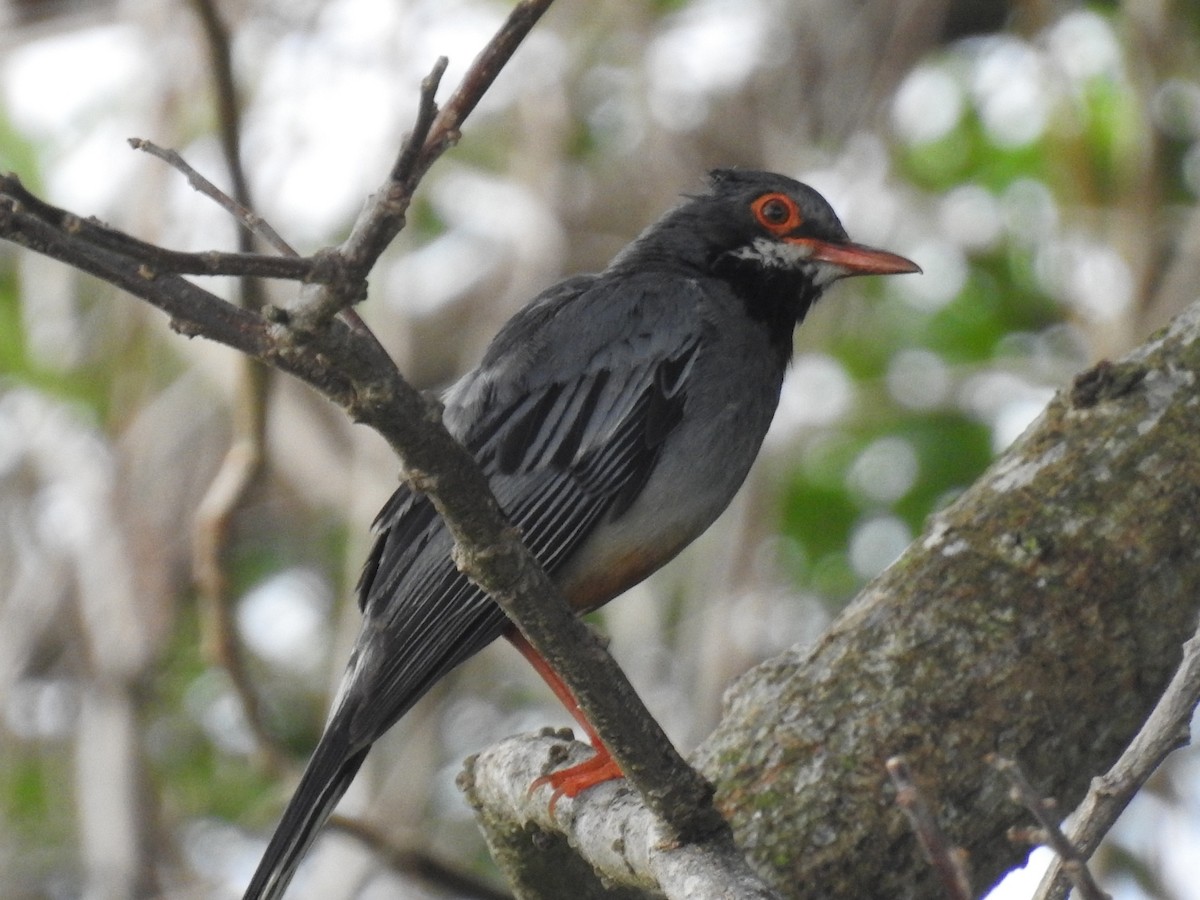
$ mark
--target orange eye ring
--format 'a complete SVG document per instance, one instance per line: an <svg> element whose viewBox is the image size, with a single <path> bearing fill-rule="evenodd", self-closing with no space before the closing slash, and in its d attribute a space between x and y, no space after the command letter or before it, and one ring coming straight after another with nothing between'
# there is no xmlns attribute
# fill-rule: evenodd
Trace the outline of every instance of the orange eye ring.
<svg viewBox="0 0 1200 900"><path fill-rule="evenodd" d="M757 222L774 235L783 236L797 229L803 220L795 201L785 193L772 192L759 196L751 205L751 210Z"/></svg>

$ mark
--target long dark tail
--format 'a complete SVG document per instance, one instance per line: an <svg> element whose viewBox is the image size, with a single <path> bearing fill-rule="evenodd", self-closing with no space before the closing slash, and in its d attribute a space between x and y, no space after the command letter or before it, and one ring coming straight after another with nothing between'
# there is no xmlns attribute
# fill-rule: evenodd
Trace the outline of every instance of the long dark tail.
<svg viewBox="0 0 1200 900"><path fill-rule="evenodd" d="M348 755L341 729L330 727L322 738L308 764L297 788L286 808L244 896L244 900L276 900L282 896L310 845L357 773L369 750L367 746Z"/></svg>

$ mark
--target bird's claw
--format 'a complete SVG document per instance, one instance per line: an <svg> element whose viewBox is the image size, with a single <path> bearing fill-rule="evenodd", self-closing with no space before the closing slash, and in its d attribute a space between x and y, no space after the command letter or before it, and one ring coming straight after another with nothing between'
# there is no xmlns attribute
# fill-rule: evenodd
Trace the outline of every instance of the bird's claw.
<svg viewBox="0 0 1200 900"><path fill-rule="evenodd" d="M548 785L553 789L549 803L549 813L554 816L558 799L563 796L573 798L588 788L604 782L625 777L616 762L608 752L602 750L583 762L539 777L533 781L529 789L530 794L541 787Z"/></svg>

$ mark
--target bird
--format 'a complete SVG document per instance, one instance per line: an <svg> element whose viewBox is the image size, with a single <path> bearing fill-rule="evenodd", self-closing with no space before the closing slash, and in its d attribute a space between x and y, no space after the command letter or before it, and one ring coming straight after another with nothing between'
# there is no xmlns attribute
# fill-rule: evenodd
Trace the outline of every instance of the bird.
<svg viewBox="0 0 1200 900"><path fill-rule="evenodd" d="M847 276L919 273L919 266L904 256L852 242L829 203L814 188L779 173L725 167L711 171L702 190L683 199L617 254L602 272L569 277L539 294L500 328L475 368L450 387L443 397L443 423L480 465L501 508L576 613L590 612L651 575L702 533L728 505L748 474L776 410L796 328L829 285ZM384 505L374 524L375 538L357 586L362 625L320 738L243 897L247 900L278 898L374 743L447 672L504 635L531 661L570 710L572 694L488 596L455 568L452 537L426 496L402 484ZM557 792L572 795L621 773L577 707L571 710L593 740L596 757L548 777Z"/></svg>

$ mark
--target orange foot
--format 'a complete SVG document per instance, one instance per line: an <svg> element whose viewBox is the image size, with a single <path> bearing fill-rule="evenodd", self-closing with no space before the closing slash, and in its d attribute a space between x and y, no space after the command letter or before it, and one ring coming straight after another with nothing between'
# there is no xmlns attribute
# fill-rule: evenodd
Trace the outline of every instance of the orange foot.
<svg viewBox="0 0 1200 900"><path fill-rule="evenodd" d="M553 772L535 779L530 788L531 792L547 784L553 788L548 810L553 815L559 798L564 795L572 799L588 788L607 781L625 777L616 762L605 749L601 749L592 757L579 764Z"/></svg>

